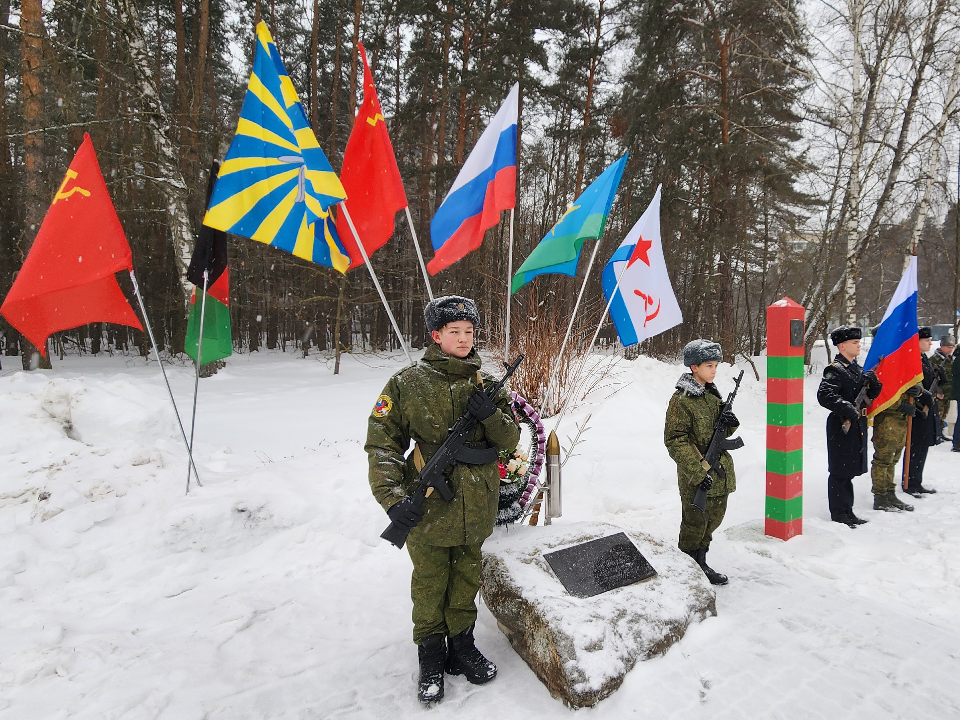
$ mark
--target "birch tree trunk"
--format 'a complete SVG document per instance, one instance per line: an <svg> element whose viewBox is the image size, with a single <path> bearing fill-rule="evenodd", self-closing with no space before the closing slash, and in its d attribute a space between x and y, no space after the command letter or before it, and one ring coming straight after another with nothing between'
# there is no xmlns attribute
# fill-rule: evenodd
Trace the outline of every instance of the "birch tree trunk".
<svg viewBox="0 0 960 720"><path fill-rule="evenodd" d="M175 125L163 105L155 78L151 71L151 60L142 31L143 26L135 0L116 0L119 28L126 40L140 98L145 128L157 148L158 170L157 185L164 197L180 283L183 290L182 305L186 314L188 300L193 287L186 277L186 271L191 258L194 241L187 202L187 189L179 164L180 152L171 139L167 131Z"/></svg>

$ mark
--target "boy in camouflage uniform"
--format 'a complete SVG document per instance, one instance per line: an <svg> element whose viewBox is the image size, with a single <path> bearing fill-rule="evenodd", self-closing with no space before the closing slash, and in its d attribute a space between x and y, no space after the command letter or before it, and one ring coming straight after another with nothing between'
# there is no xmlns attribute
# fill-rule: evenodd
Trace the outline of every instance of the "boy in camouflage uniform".
<svg viewBox="0 0 960 720"><path fill-rule="evenodd" d="M472 344L479 317L473 300L448 295L431 301L424 310L425 324L434 341L419 363L399 371L388 381L369 418L366 447L369 463L369 482L374 495L393 522L410 529L406 545L412 561L413 638L418 647L420 670L418 698L427 705L443 698L443 673L464 674L471 683L485 683L496 677L497 668L476 649L473 636L483 540L492 533L497 510L500 483L497 448L516 448L520 432L511 410L506 387L492 400L478 390L492 378L480 372L481 360ZM475 457L457 462L446 478L455 498L447 503L435 493L425 499L421 509L409 499L419 481L419 471L444 441L451 426L467 411L479 421L467 444ZM414 451L406 455L412 439L416 444Z"/></svg>
<svg viewBox="0 0 960 720"><path fill-rule="evenodd" d="M729 494L735 491L736 483L732 458L725 449L720 456L720 465L726 475L721 479L713 469L706 476L700 463L710 443L723 400L713 381L722 356L720 344L699 338L687 344L683 351L683 362L692 372L682 374L676 385L676 391L669 401L665 419L664 442L672 459L676 462L682 513L678 547L696 561L712 584L725 585L729 579L708 566L706 559L713 533L723 521ZM707 490L706 511L701 513L692 503L697 490L702 484ZM727 437L740 425L733 412L727 412L721 419L727 430Z"/></svg>

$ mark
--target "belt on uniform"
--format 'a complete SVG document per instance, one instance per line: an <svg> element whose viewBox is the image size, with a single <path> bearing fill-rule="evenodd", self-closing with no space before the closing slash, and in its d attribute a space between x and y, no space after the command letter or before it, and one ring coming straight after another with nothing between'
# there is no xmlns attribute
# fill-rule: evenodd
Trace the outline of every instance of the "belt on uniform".
<svg viewBox="0 0 960 720"><path fill-rule="evenodd" d="M499 452L497 448L477 443L469 443L461 447L456 454L456 460L465 464L476 465L483 465L493 463L499 459ZM418 472L424 467L426 460L439 450L440 445L433 445L418 441L414 450L414 465Z"/></svg>

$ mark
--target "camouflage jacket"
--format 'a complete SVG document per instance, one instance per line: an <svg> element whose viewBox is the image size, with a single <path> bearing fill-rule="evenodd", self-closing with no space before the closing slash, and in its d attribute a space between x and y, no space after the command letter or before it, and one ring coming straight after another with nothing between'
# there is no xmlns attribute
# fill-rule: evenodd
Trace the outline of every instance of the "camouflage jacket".
<svg viewBox="0 0 960 720"><path fill-rule="evenodd" d="M709 445L723 399L713 382L703 387L694 379L692 373L684 373L676 384L676 391L669 401L665 420L664 441L670 455L677 465L678 481L681 493L692 494L705 475L700 462ZM726 475L725 479L720 478L712 470L713 484L707 495L713 497L735 492L736 483L732 456L724 450L720 457L720 464ZM727 428L727 436L732 435L736 428Z"/></svg>
<svg viewBox="0 0 960 720"><path fill-rule="evenodd" d="M952 392L953 368L954 354L944 354L939 347L930 358L933 368L943 367L946 381L940 384L939 390L947 400L954 399Z"/></svg>
<svg viewBox="0 0 960 720"><path fill-rule="evenodd" d="M415 452L408 452L411 439L418 443L425 462L445 439L449 429L466 410L467 399L479 389L476 378L481 375L485 383L491 381L490 376L480 372L481 360L474 349L464 360L443 353L437 344L427 349L421 361L396 373L388 382L370 414L365 450L368 455L370 485L375 498L385 510L414 491L420 478L414 463ZM449 474L448 481L455 498L448 503L434 493L424 501L424 518L409 537L427 545L450 546L479 543L491 534L498 506L500 480L497 462L485 465L468 465L458 462ZM509 397L505 388L495 399L499 411L477 425L467 444L474 447L515 448L519 440L519 429L509 405Z"/></svg>

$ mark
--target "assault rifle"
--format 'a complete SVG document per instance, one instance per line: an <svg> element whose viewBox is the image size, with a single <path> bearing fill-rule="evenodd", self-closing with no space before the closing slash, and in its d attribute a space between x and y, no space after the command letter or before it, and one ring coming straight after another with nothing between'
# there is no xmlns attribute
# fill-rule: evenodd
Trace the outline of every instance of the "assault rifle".
<svg viewBox="0 0 960 720"><path fill-rule="evenodd" d="M721 405L709 446L701 461L701 466L706 473L704 478L709 477L710 469L714 470L719 477L725 479L725 473L720 464L720 455L725 450L739 449L744 446L743 438L726 439L726 433L727 427L721 422L724 413L732 410L732 406L744 374L743 369L735 381L735 387L725 402ZM692 503L700 512L705 512L707 491L700 483Z"/></svg>
<svg viewBox="0 0 960 720"><path fill-rule="evenodd" d="M454 494L447 482L446 473L459 460L472 464L484 464L495 461L499 455L495 448L489 448L493 451L491 460L486 459L486 451L466 448L465 443L478 422L474 416L467 412L458 419L449 431L445 440L420 471L420 481L410 499L420 509L425 498L430 496L435 490L444 501L452 501ZM481 391L493 400L526 357L522 354L511 364L504 363L506 370L503 377ZM409 530L392 522L380 536L400 548L404 546Z"/></svg>
<svg viewBox="0 0 960 720"><path fill-rule="evenodd" d="M866 381L852 404L854 408L860 417L866 414L866 408L869 403L867 396L867 392L869 383ZM852 425L852 421L847 419L842 422L842 429L845 435L848 433Z"/></svg>

